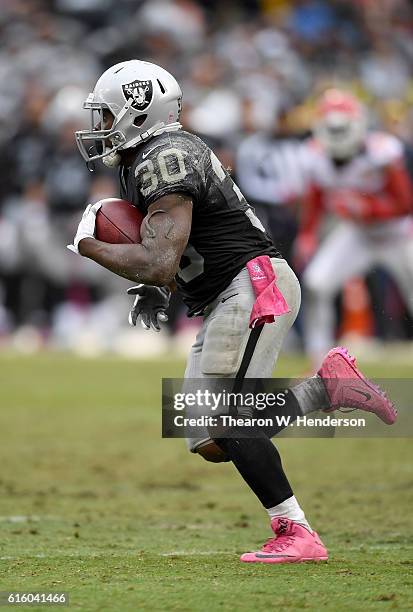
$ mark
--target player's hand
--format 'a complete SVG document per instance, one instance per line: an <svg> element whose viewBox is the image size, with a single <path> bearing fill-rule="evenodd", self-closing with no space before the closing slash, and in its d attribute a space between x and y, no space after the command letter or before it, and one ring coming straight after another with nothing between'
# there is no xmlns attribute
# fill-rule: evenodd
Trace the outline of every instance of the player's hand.
<svg viewBox="0 0 413 612"><path fill-rule="evenodd" d="M129 314L129 324L135 327L138 316L141 316L141 325L146 330L152 329L158 332L160 331L160 322L166 322L168 317L165 311L168 307L171 293L168 287L162 287L140 284L140 285L132 287L127 290L127 294L136 296L131 310Z"/></svg>
<svg viewBox="0 0 413 612"><path fill-rule="evenodd" d="M371 208L368 200L361 194L349 189L337 189L329 197L329 208L342 218L351 219L358 221L363 221L368 219L371 211Z"/></svg>
<svg viewBox="0 0 413 612"><path fill-rule="evenodd" d="M83 214L73 241L73 244L67 245L67 248L75 253L79 254L79 250L78 246L80 241L85 238L95 238L95 233L96 215L101 206L101 202L93 204L89 204L86 208Z"/></svg>

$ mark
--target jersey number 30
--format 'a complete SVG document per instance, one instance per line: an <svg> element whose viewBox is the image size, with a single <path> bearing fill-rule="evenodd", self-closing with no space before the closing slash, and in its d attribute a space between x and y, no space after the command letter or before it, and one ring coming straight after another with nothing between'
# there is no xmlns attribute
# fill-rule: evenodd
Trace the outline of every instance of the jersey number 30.
<svg viewBox="0 0 413 612"><path fill-rule="evenodd" d="M162 179L165 183L170 184L185 178L187 174L182 151L176 148L171 148L163 150L159 153L156 159L156 163L159 169ZM135 172L135 176L141 175L141 183L140 191L144 197L148 196L158 187L159 181L154 162L149 158L137 166ZM173 158L177 162L173 169L174 169L172 174L166 162L168 157Z"/></svg>

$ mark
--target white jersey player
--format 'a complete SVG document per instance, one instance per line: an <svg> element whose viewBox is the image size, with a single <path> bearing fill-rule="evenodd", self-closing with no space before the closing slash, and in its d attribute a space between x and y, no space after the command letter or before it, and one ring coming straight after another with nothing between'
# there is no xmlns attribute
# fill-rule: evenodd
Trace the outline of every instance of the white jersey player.
<svg viewBox="0 0 413 612"><path fill-rule="evenodd" d="M358 100L348 93L333 89L326 92L319 103L314 139L305 144L312 153L309 188L303 202L303 212L300 230L296 245L297 260L301 266L310 261L304 273L303 280L307 295L305 334L306 348L317 365L325 351L332 344L334 336L334 298L349 279L365 274L378 264L390 272L400 288L409 308L413 313L413 253L412 186L404 165L402 143L392 135L379 132L367 132L365 112ZM338 221L334 229L320 242L321 222L328 214Z"/></svg>

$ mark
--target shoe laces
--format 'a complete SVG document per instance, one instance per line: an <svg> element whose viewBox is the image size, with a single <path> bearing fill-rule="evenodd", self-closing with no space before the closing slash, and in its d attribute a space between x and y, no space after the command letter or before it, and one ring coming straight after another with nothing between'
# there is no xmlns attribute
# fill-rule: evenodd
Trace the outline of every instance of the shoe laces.
<svg viewBox="0 0 413 612"><path fill-rule="evenodd" d="M281 535L268 539L263 546L262 549L263 552L281 552L287 548L294 543L294 537L286 535Z"/></svg>

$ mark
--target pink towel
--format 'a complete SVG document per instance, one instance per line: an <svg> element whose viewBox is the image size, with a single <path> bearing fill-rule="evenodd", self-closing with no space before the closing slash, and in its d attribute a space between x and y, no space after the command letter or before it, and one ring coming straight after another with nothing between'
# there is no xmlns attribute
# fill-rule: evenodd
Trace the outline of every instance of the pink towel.
<svg viewBox="0 0 413 612"><path fill-rule="evenodd" d="M263 255L255 258L247 263L247 267L256 298L251 313L249 327L252 328L268 323L275 323L276 317L291 311L284 297L276 284L276 276L269 256Z"/></svg>

